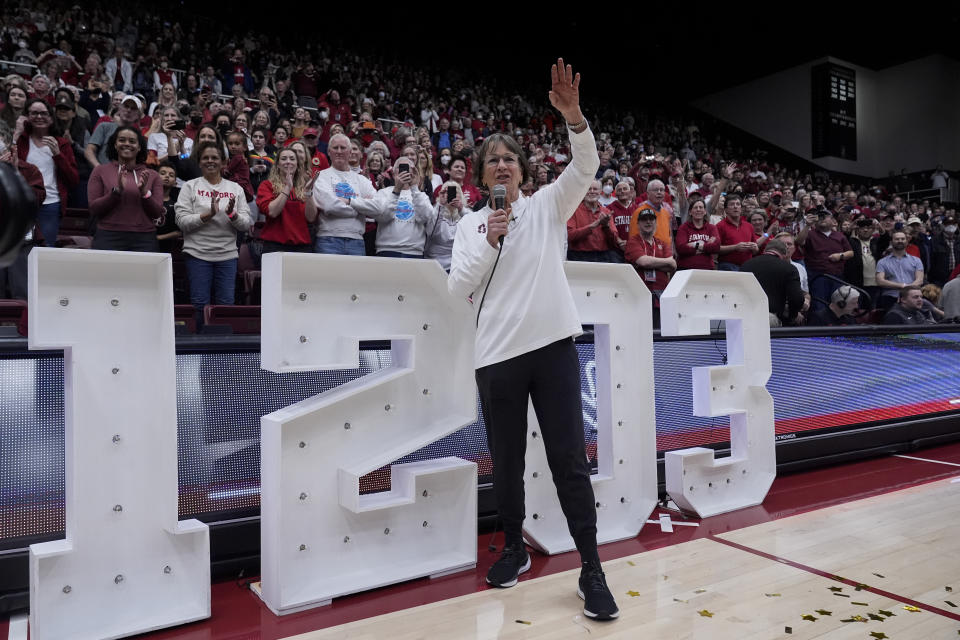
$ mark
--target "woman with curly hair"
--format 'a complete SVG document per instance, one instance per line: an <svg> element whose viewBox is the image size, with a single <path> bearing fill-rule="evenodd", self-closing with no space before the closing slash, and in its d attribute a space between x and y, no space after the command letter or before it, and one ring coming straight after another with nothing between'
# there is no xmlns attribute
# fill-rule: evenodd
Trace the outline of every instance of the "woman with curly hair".
<svg viewBox="0 0 960 640"><path fill-rule="evenodd" d="M158 249L156 222L164 214L163 197L163 187L159 174L145 165L147 156L146 140L136 128L128 126L120 126L107 141L107 156L111 162L99 165L93 169L88 184L88 196L90 213L97 218L97 230L92 245L94 249L126 251L141 251L154 252Z"/></svg>

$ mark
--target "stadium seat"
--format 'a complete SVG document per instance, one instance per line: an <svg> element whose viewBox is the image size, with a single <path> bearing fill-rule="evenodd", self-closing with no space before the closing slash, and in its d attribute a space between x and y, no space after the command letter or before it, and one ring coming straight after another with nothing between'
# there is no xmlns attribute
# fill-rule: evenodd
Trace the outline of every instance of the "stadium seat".
<svg viewBox="0 0 960 640"><path fill-rule="evenodd" d="M204 309L204 324L210 326L229 326L234 334L259 334L261 329L261 307L257 305L207 305Z"/></svg>
<svg viewBox="0 0 960 640"><path fill-rule="evenodd" d="M0 300L0 327L14 327L20 335L26 335L27 302L23 300L8 299Z"/></svg>

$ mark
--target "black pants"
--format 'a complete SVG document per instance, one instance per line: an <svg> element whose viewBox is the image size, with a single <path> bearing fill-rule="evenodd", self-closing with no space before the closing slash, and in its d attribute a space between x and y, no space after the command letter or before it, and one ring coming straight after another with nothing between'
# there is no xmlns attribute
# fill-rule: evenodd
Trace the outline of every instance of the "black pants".
<svg viewBox="0 0 960 640"><path fill-rule="evenodd" d="M148 232L116 231L101 229L97 230L92 243L92 249L103 250L146 252L157 252L159 247L156 232Z"/></svg>
<svg viewBox="0 0 960 640"><path fill-rule="evenodd" d="M566 338L534 351L476 370L476 377L493 465L495 494L507 544L522 542L522 524L525 516L523 478L526 446L528 397L532 399L560 504L576 546L584 561L597 560L596 511L584 441L578 354L571 338Z"/></svg>

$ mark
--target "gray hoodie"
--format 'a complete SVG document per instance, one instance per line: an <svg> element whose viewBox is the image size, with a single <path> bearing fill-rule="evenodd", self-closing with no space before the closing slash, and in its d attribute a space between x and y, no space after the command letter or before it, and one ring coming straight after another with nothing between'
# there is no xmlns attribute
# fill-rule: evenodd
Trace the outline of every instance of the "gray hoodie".
<svg viewBox="0 0 960 640"><path fill-rule="evenodd" d="M388 251L414 255L422 255L427 231L431 228L436 217L436 213L427 195L415 187L409 190L403 190L398 194L394 193L394 187L387 187L378 191L376 195L379 210L374 216L378 223L376 242L377 251Z"/></svg>

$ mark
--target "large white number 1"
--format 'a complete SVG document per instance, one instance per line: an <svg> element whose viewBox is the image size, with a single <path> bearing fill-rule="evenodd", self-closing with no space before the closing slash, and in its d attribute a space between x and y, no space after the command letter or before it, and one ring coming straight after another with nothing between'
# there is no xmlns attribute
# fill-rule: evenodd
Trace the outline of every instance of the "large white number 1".
<svg viewBox="0 0 960 640"><path fill-rule="evenodd" d="M66 539L30 546L30 634L35 640L121 637L210 617L209 539L207 526L193 519L178 523L177 428L171 256L167 255L36 248L29 255L30 300L29 329L30 349L64 349L65 469Z"/></svg>
<svg viewBox="0 0 960 640"><path fill-rule="evenodd" d="M776 475L773 399L765 386L772 372L768 305L767 298L753 274L745 273L686 270L677 273L661 298L661 331L663 335L710 334L710 320L725 320L729 365L693 368L693 403L695 415L709 417L730 415L731 456L716 460L711 449L698 447L665 453L667 491L681 509L705 517L761 504Z"/></svg>
<svg viewBox="0 0 960 640"><path fill-rule="evenodd" d="M328 603L334 597L409 579L472 567L476 564L477 475L475 463L452 457L392 466L390 491L360 495L359 478L476 421L473 323L470 303L449 296L444 272L435 261L272 253L263 257L262 367L277 372L357 368L360 340L391 340L391 365L385 368L261 418L261 596L274 613L285 614Z"/></svg>

